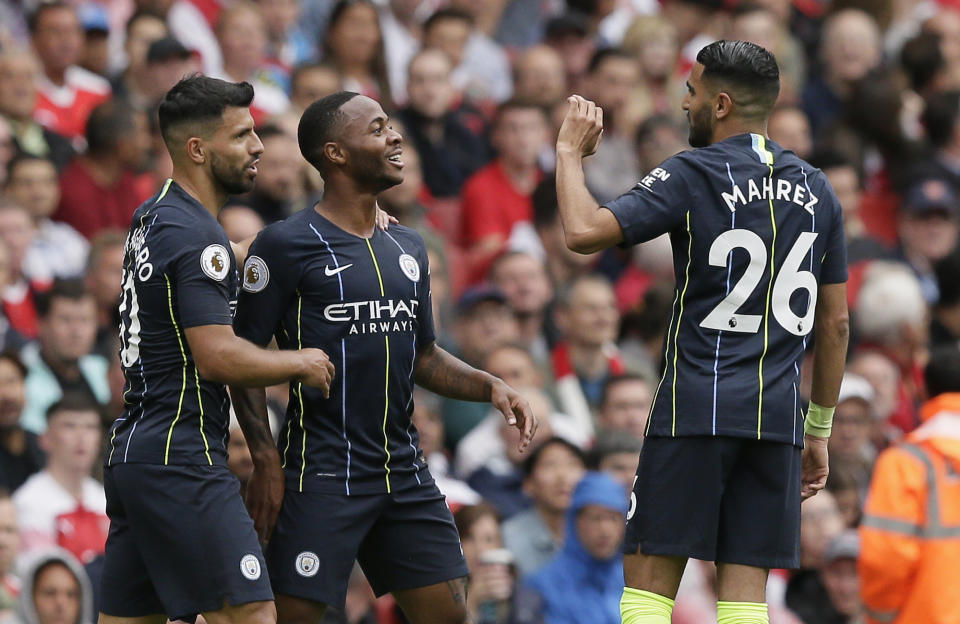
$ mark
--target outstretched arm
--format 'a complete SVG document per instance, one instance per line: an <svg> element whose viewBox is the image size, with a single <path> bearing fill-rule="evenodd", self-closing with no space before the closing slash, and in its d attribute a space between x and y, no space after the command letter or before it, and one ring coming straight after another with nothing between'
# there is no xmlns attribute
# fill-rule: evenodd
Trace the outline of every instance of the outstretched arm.
<svg viewBox="0 0 960 624"><path fill-rule="evenodd" d="M490 402L502 413L509 425L516 426L522 433L520 447L521 452L529 445L537 428L537 422L526 400L515 390L500 379L486 372L473 367L431 342L430 344L419 349L414 371L414 381L420 386L437 394L451 398L469 401Z"/></svg>
<svg viewBox="0 0 960 624"><path fill-rule="evenodd" d="M602 109L584 98L575 95L568 98L570 105L558 135L556 147L557 162L556 179L559 211L567 245L571 250L585 254L608 248L623 241L624 237L620 224L612 212L599 206L586 187L582 159L594 153L598 147L603 128Z"/></svg>

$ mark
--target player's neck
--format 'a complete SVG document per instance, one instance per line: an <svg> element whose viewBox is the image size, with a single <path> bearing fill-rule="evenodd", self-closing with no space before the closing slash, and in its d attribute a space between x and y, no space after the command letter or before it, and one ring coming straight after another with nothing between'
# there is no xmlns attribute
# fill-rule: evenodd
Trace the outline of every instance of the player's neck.
<svg viewBox="0 0 960 624"><path fill-rule="evenodd" d="M374 234L377 204L375 194L366 193L354 188L345 188L339 185L328 184L321 201L317 203L314 209L320 214L346 232L362 238L368 238Z"/></svg>
<svg viewBox="0 0 960 624"><path fill-rule="evenodd" d="M175 165L173 170L172 179L189 195L199 202L212 216L217 217L220 209L226 201L228 197L227 193L220 188L204 173L197 170L196 172L183 170Z"/></svg>
<svg viewBox="0 0 960 624"><path fill-rule="evenodd" d="M766 120L756 121L751 121L736 119L727 119L717 125L714 129L712 139L712 143L718 143L734 136L751 133L767 137L767 125Z"/></svg>

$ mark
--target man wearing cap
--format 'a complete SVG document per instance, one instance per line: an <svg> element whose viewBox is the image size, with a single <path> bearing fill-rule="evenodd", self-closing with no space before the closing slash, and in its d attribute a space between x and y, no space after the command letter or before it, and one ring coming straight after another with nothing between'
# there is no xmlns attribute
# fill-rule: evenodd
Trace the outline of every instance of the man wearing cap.
<svg viewBox="0 0 960 624"><path fill-rule="evenodd" d="M132 67L122 83L124 90L122 94L133 107L140 109L147 109L156 105L167 91L181 78L198 70L199 66L192 53L178 40L170 35L153 41L147 49L144 63L136 67Z"/></svg>
<svg viewBox="0 0 960 624"><path fill-rule="evenodd" d="M862 547L859 562L862 596L869 624L946 624L960 621L960 585L957 581L957 563L960 559L960 405L960 346L954 344L934 349L925 371L927 391L932 398L921 409L922 425L907 436L904 442L882 453L876 464L860 530Z"/></svg>
<svg viewBox="0 0 960 624"><path fill-rule="evenodd" d="M860 488L865 488L868 484L873 464L876 458L876 450L871 442L874 424L873 402L875 393L869 382L861 376L846 372L843 379L834 417L834 427L828 446L832 465L835 462L843 463L853 474Z"/></svg>
<svg viewBox="0 0 960 624"><path fill-rule="evenodd" d="M951 186L941 179L932 178L917 182L907 190L900 211L898 228L901 242L900 252L903 258L913 269L921 283L925 300L930 304L936 303L939 293L933 265L948 255L956 247L958 236L958 198Z"/></svg>

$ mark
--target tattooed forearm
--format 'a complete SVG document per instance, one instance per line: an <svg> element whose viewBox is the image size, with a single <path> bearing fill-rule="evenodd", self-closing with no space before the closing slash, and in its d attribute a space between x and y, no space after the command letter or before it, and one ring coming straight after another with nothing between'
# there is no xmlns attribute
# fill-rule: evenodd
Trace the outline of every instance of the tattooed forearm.
<svg viewBox="0 0 960 624"><path fill-rule="evenodd" d="M461 577L459 578L447 581L447 585L450 591L455 603L459 604L466 605L467 587L467 577Z"/></svg>
<svg viewBox="0 0 960 624"><path fill-rule="evenodd" d="M496 381L495 377L469 365L432 343L418 352L414 375L414 381L420 386L437 394L456 399L481 402L490 400L492 384Z"/></svg>

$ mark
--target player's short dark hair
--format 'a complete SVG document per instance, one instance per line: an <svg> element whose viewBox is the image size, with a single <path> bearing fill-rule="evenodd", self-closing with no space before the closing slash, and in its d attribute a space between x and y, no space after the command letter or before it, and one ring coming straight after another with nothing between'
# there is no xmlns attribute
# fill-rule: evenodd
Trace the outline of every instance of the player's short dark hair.
<svg viewBox="0 0 960 624"><path fill-rule="evenodd" d="M4 360L12 364L16 368L21 379L25 379L28 373L28 370L17 351L8 348L0 352L0 360Z"/></svg>
<svg viewBox="0 0 960 624"><path fill-rule="evenodd" d="M610 59L615 59L626 60L631 62L635 62L635 57L622 48L614 47L598 49L592 56L588 64L587 72L592 73L598 70L603 63Z"/></svg>
<svg viewBox="0 0 960 624"><path fill-rule="evenodd" d="M50 313L55 299L66 299L72 301L79 301L93 296L85 286L81 279L59 279L55 280L52 286L45 292L38 294L35 299L35 306L39 318L46 318Z"/></svg>
<svg viewBox="0 0 960 624"><path fill-rule="evenodd" d="M586 458L584 452L578 447L564 438L557 436L552 436L541 443L534 448L523 462L523 472L526 477L529 477L537 467L540 458L547 449L554 446L561 446L565 448L578 458L582 464L586 465Z"/></svg>
<svg viewBox="0 0 960 624"><path fill-rule="evenodd" d="M427 33L438 23L445 20L450 20L463 22L472 28L474 21L471 15L464 10L453 7L446 7L437 10L431 14L423 24L423 32Z"/></svg>
<svg viewBox="0 0 960 624"><path fill-rule="evenodd" d="M944 69L946 62L941 50L941 39L938 34L930 32L921 32L906 42L901 50L900 56L901 64L907 76L914 91L921 92L927 89L937 74Z"/></svg>
<svg viewBox="0 0 960 624"><path fill-rule="evenodd" d="M481 519L485 517L492 517L499 526L500 520L500 515L496 508L484 501L471 505L465 505L459 508L453 515L454 520L459 536L463 539L471 536L473 526Z"/></svg>
<svg viewBox="0 0 960 624"><path fill-rule="evenodd" d="M97 154L107 154L114 151L120 139L131 134L135 128L135 117L137 112L130 104L123 100L115 98L102 103L95 107L88 117L85 128L85 135L88 153Z"/></svg>
<svg viewBox="0 0 960 624"><path fill-rule="evenodd" d="M15 154L7 163L7 178L5 182L5 187L10 185L14 170L22 164L36 161L48 163L56 170L56 165L52 159L46 156L21 151Z"/></svg>
<svg viewBox="0 0 960 624"><path fill-rule="evenodd" d="M640 382L646 384L649 388L650 383L648 379L640 375L633 373L622 373L611 376L604 381L602 389L601 401L599 405L603 407L606 403L613 388L620 384L630 382Z"/></svg>
<svg viewBox="0 0 960 624"><path fill-rule="evenodd" d="M302 155L314 168L323 173L326 168L323 150L325 144L336 139L343 125L345 117L341 110L343 105L359 95L357 92L341 91L320 99L313 103L304 111L298 126L298 142Z"/></svg>
<svg viewBox="0 0 960 624"><path fill-rule="evenodd" d="M749 42L740 41L720 40L706 46L698 53L696 61L704 66L703 80L715 89L727 92L738 106L742 116L749 118L764 118L768 116L776 102L780 89L779 68L773 54L760 46Z"/></svg>
<svg viewBox="0 0 960 624"><path fill-rule="evenodd" d="M960 392L960 346L956 342L947 345L934 348L931 352L925 371L925 378L928 395L932 397L945 393L955 393Z"/></svg>
<svg viewBox="0 0 960 624"><path fill-rule="evenodd" d="M533 214L533 224L536 229L543 229L554 225L559 217L558 198L556 188L556 180L554 176L545 176L535 188L532 194Z"/></svg>
<svg viewBox="0 0 960 624"><path fill-rule="evenodd" d="M233 83L196 74L182 79L167 92L160 104L158 111L159 129L169 148L174 143L171 133L178 127L186 125L194 125L193 131L199 133L208 131L207 126L221 121L224 111L229 107L249 108L254 96L254 89L248 82Z"/></svg>
<svg viewBox="0 0 960 624"><path fill-rule="evenodd" d="M29 14L27 18L27 23L28 29L31 35L35 34L43 14L50 11L66 9L75 12L74 7L67 3L60 0L55 0L48 2L41 2L37 5L36 9Z"/></svg>
<svg viewBox="0 0 960 624"><path fill-rule="evenodd" d="M88 395L80 392L68 392L46 409L45 415L47 423L58 414L62 412L92 412L96 414L98 418L98 422L102 422L102 415L103 407Z"/></svg>
<svg viewBox="0 0 960 624"><path fill-rule="evenodd" d="M948 144L952 139L953 129L960 120L960 90L953 90L945 92L937 93L927 98L926 104L921 119L926 131L928 139L934 148L940 148Z"/></svg>

